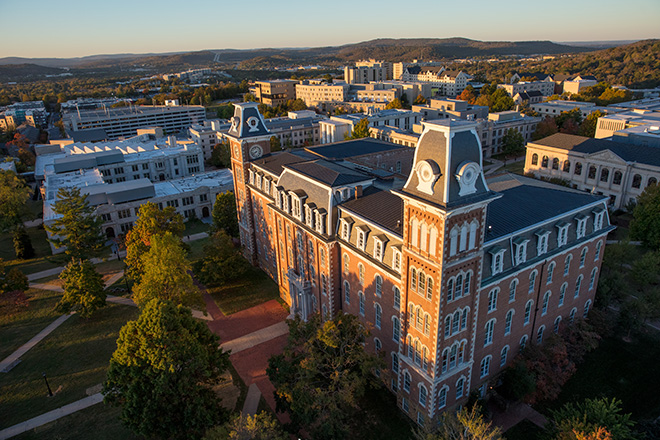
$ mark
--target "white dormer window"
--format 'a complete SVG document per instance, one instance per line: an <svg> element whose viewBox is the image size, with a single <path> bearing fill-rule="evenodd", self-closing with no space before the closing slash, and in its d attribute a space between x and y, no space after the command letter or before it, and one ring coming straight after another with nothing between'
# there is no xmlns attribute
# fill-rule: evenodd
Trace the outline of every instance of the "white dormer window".
<svg viewBox="0 0 660 440"><path fill-rule="evenodd" d="M548 246L550 231L541 230L541 231L536 232L537 238L537 255L542 255L548 252Z"/></svg>
<svg viewBox="0 0 660 440"><path fill-rule="evenodd" d="M271 189L270 188L270 179L266 178L264 178L264 185L263 190L268 194L270 194Z"/></svg>
<svg viewBox="0 0 660 440"><path fill-rule="evenodd" d="M577 227L576 234L577 232L577 237L578 239L583 238L586 234L586 227L587 217L583 215L580 215L576 217Z"/></svg>
<svg viewBox="0 0 660 440"><path fill-rule="evenodd" d="M383 260L384 254L385 244L387 240L387 239L384 235L374 236L374 246L373 255L376 260L381 261Z"/></svg>
<svg viewBox="0 0 660 440"><path fill-rule="evenodd" d="M262 187L262 175L257 173L256 176L256 186L261 189Z"/></svg>
<svg viewBox="0 0 660 440"><path fill-rule="evenodd" d="M568 231L570 224L568 223L562 222L557 225L558 231L557 239L558 243L558 247L560 247L566 245L568 240Z"/></svg>
<svg viewBox="0 0 660 440"><path fill-rule="evenodd" d="M495 275L500 273L503 271L504 261L504 256L505 250L497 246L489 251L492 256L491 266L492 274Z"/></svg>
<svg viewBox="0 0 660 440"><path fill-rule="evenodd" d="M342 201L343 201L347 200L350 196L350 189L348 188L344 188L342 189L341 190L341 197Z"/></svg>
<svg viewBox="0 0 660 440"><path fill-rule="evenodd" d="M300 200L298 197L292 196L293 208L293 214L296 218L300 219L301 215L301 205Z"/></svg>
<svg viewBox="0 0 660 440"><path fill-rule="evenodd" d="M517 238L513 240L515 253L514 257L516 265L524 264L526 262L527 252L527 244L529 240L522 238Z"/></svg>
<svg viewBox="0 0 660 440"><path fill-rule="evenodd" d="M599 230L603 228L605 210L601 208L601 209L594 211L594 230Z"/></svg>
<svg viewBox="0 0 660 440"><path fill-rule="evenodd" d="M365 251L366 246L366 242L368 231L368 229L364 227L358 227L357 230L357 240L356 244L359 249Z"/></svg>
<svg viewBox="0 0 660 440"><path fill-rule="evenodd" d="M305 215L306 223L308 227L314 227L313 222L314 218L313 214L312 209L309 205L305 205Z"/></svg>
<svg viewBox="0 0 660 440"><path fill-rule="evenodd" d="M353 222L351 219L347 218L341 218L340 221L341 227L340 234L342 239L346 241L350 240L351 231L351 227Z"/></svg>
<svg viewBox="0 0 660 440"><path fill-rule="evenodd" d="M251 169L249 169L249 183L252 185L254 185L255 175L254 171Z"/></svg>
<svg viewBox="0 0 660 440"><path fill-rule="evenodd" d="M283 192L281 191L276 190L274 193L274 196L276 201L276 205L279 209L283 209Z"/></svg>
<svg viewBox="0 0 660 440"><path fill-rule="evenodd" d="M283 191L282 196L283 208L282 208L285 212L290 213L290 196L284 192Z"/></svg>
<svg viewBox="0 0 660 440"><path fill-rule="evenodd" d="M392 251L393 255L392 260L392 268L398 272L402 271L401 270L401 252L399 248L397 247L392 247Z"/></svg>
<svg viewBox="0 0 660 440"><path fill-rule="evenodd" d="M316 228L317 232L321 234L325 234L326 232L326 227L325 229L326 221L326 215L323 209L323 212L319 211L317 211L316 216L317 220L316 224Z"/></svg>

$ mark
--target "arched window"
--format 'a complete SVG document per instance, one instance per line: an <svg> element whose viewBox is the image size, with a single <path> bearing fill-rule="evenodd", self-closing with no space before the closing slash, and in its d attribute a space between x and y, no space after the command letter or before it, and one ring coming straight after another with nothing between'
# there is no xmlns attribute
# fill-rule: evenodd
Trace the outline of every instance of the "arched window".
<svg viewBox="0 0 660 440"><path fill-rule="evenodd" d="M344 295L346 304L350 304L350 286L349 282L345 280L344 283Z"/></svg>
<svg viewBox="0 0 660 440"><path fill-rule="evenodd" d="M596 261L599 259L600 253L601 252L602 242L600 241L597 243L595 257L594 256L594 261Z"/></svg>
<svg viewBox="0 0 660 440"><path fill-rule="evenodd" d="M421 345L419 341L420 340L416 340L414 344L414 362L419 366L421 366Z"/></svg>
<svg viewBox="0 0 660 440"><path fill-rule="evenodd" d="M488 301L487 312L489 313L495 311L497 307L497 299L499 290L500 289L496 288L490 291L488 295Z"/></svg>
<svg viewBox="0 0 660 440"><path fill-rule="evenodd" d="M463 276L459 274L456 278L456 280L454 292L454 298L460 298L462 295Z"/></svg>
<svg viewBox="0 0 660 440"><path fill-rule="evenodd" d="M647 187L649 186L656 185L657 183L657 179L653 177L648 178Z"/></svg>
<svg viewBox="0 0 660 440"><path fill-rule="evenodd" d="M565 160L563 164L563 172L570 172L570 162L569 160Z"/></svg>
<svg viewBox="0 0 660 440"><path fill-rule="evenodd" d="M538 154L534 153L532 156L532 159L531 164L534 165L538 165Z"/></svg>
<svg viewBox="0 0 660 440"><path fill-rule="evenodd" d="M572 255L570 254L566 257L565 261L564 274L564 276L568 276L570 268L570 264L572 260Z"/></svg>
<svg viewBox="0 0 660 440"><path fill-rule="evenodd" d="M525 308L524 321L524 325L525 325L529 324L531 315L531 311L533 303L533 300L529 300L526 304Z"/></svg>
<svg viewBox="0 0 660 440"><path fill-rule="evenodd" d="M596 276L597 272L597 268L594 268L591 273L590 278L589 289L587 290L593 290L595 283Z"/></svg>
<svg viewBox="0 0 660 440"><path fill-rule="evenodd" d="M452 256L456 255L458 247L458 227L455 226L451 231L450 234L450 256Z"/></svg>
<svg viewBox="0 0 660 440"><path fill-rule="evenodd" d="M514 312L514 310L513 309L508 311L505 320L505 335L509 335L511 332L512 320Z"/></svg>
<svg viewBox="0 0 660 440"><path fill-rule="evenodd" d="M418 293L423 296L425 294L426 288L426 276L424 272L420 270L419 274L418 275Z"/></svg>
<svg viewBox="0 0 660 440"><path fill-rule="evenodd" d="M444 350L442 356L442 373L445 373L448 369L448 362L449 352L449 348L448 348Z"/></svg>
<svg viewBox="0 0 660 440"><path fill-rule="evenodd" d="M438 396L438 409L443 408L446 406L447 398L447 388L442 388L439 393Z"/></svg>
<svg viewBox="0 0 660 440"><path fill-rule="evenodd" d="M468 310L466 309L462 311L461 318L460 328L461 330L465 330L467 326Z"/></svg>
<svg viewBox="0 0 660 440"><path fill-rule="evenodd" d="M320 247L319 250L319 260L321 267L325 267L325 251L323 247Z"/></svg>
<svg viewBox="0 0 660 440"><path fill-rule="evenodd" d="M429 254L431 255L435 255L436 253L437 242L438 232L437 228L434 226L432 226L429 231Z"/></svg>
<svg viewBox="0 0 660 440"><path fill-rule="evenodd" d="M577 279L576 282L574 296L574 298L577 298L579 295L582 281L583 277L581 274Z"/></svg>
<svg viewBox="0 0 660 440"><path fill-rule="evenodd" d="M604 167L601 171L600 180L602 182L607 182L609 179L609 169L605 168Z"/></svg>
<svg viewBox="0 0 660 440"><path fill-rule="evenodd" d="M401 327L400 320L396 317L392 317L393 323L393 333L392 337L394 341L399 342L400 338L400 333Z"/></svg>
<svg viewBox="0 0 660 440"><path fill-rule="evenodd" d="M413 355L413 351L412 336L408 335L406 340L407 354L408 358L411 358L412 360Z"/></svg>
<svg viewBox="0 0 660 440"><path fill-rule="evenodd" d="M358 263L358 270L359 280L360 284L364 286L365 282L364 266L362 263Z"/></svg>
<svg viewBox="0 0 660 440"><path fill-rule="evenodd" d="M465 350L466 344L465 342L462 342L459 347L458 352L458 364L462 364L464 361Z"/></svg>
<svg viewBox="0 0 660 440"><path fill-rule="evenodd" d="M583 314L583 318L587 318L590 308L591 304L591 300L588 300L585 304Z"/></svg>
<svg viewBox="0 0 660 440"><path fill-rule="evenodd" d="M559 160L558 158L554 158L552 162L552 169L554 170L558 170L559 168Z"/></svg>
<svg viewBox="0 0 660 440"><path fill-rule="evenodd" d="M575 316L577 312L577 308L574 307L571 311L569 315L569 322L572 324L574 322Z"/></svg>
<svg viewBox="0 0 660 440"><path fill-rule="evenodd" d="M447 316L447 317L445 320L445 338L450 336L451 334L451 316Z"/></svg>
<svg viewBox="0 0 660 440"><path fill-rule="evenodd" d="M493 341L494 327L495 321L496 320L492 319L491 320L487 322L485 327L484 346L486 346L491 345Z"/></svg>
<svg viewBox="0 0 660 440"><path fill-rule="evenodd" d="M554 271L556 265L555 262L551 262L548 267L547 277L546 284L551 284L552 282Z"/></svg>
<svg viewBox="0 0 660 440"><path fill-rule="evenodd" d="M466 379L463 378L459 379L456 385L456 399L459 399L463 397L464 393L464 386L465 380Z"/></svg>
<svg viewBox="0 0 660 440"><path fill-rule="evenodd" d="M508 354L509 346L507 345L502 348L500 358L500 367L503 367L506 363Z"/></svg>
<svg viewBox="0 0 660 440"><path fill-rule="evenodd" d="M491 356L486 356L482 361L480 365L480 378L483 378L489 375L490 364Z"/></svg>
<svg viewBox="0 0 660 440"><path fill-rule="evenodd" d="M404 378L403 387L404 391L409 392L410 392L411 381L411 377L409 373L407 372L404 373Z"/></svg>
<svg viewBox="0 0 660 440"><path fill-rule="evenodd" d="M563 283L560 289L560 294L559 298L558 307L560 307L564 304L565 296L568 285L568 283L564 282L566 283Z"/></svg>
<svg viewBox="0 0 660 440"><path fill-rule="evenodd" d="M399 361L398 354L393 352L391 353L392 357L392 370L394 373L398 373L399 367Z"/></svg>
<svg viewBox="0 0 660 440"><path fill-rule="evenodd" d="M467 248L467 243L468 233L469 229L467 224L463 224L461 228L460 234L459 247L459 251L465 251Z"/></svg>
<svg viewBox="0 0 660 440"><path fill-rule="evenodd" d="M422 223L421 227L420 240L420 244L419 246L420 250L425 252L427 251L428 235L428 227L426 223Z"/></svg>
<svg viewBox="0 0 660 440"><path fill-rule="evenodd" d="M589 166L588 174L588 178L591 179L595 179L596 177L597 169L595 166L591 165L592 166Z"/></svg>
<svg viewBox="0 0 660 440"><path fill-rule="evenodd" d="M537 332L537 341L536 339L537 344L541 344L543 340L543 335L545 328L545 326L543 325L541 326L540 326Z"/></svg>
<svg viewBox="0 0 660 440"><path fill-rule="evenodd" d="M411 290L416 291L417 289L417 270L414 268L412 268L411 271L411 282L410 286Z"/></svg>
<svg viewBox="0 0 660 440"><path fill-rule="evenodd" d="M377 353L382 349L382 345L381 341L377 338L374 338L374 345L376 353Z"/></svg>
<svg viewBox="0 0 660 440"><path fill-rule="evenodd" d="M383 280L381 276L380 275L376 275L375 278L375 293L378 297L382 296L382 286Z"/></svg>
<svg viewBox="0 0 660 440"><path fill-rule="evenodd" d="M467 272L465 275L465 279L463 285L463 295L468 295L470 290L470 284L471 276L471 272Z"/></svg>
<svg viewBox="0 0 660 440"><path fill-rule="evenodd" d="M427 279L427 299L432 299L433 295L433 279L429 276Z"/></svg>
<svg viewBox="0 0 660 440"><path fill-rule="evenodd" d="M426 405L427 399L427 390L425 386L424 385L420 385L419 390L419 404L423 407L427 406Z"/></svg>
<svg viewBox="0 0 660 440"><path fill-rule="evenodd" d="M424 316L424 331L425 335L429 335L430 333L430 323L431 319L429 314L426 313Z"/></svg>
<svg viewBox="0 0 660 440"><path fill-rule="evenodd" d="M376 328L380 329L381 327L382 314L382 310L381 306L377 303L375 305L375 324Z"/></svg>
<svg viewBox="0 0 660 440"><path fill-rule="evenodd" d="M549 157L547 156L543 156L541 166L544 168L548 168Z"/></svg>
<svg viewBox="0 0 660 440"><path fill-rule="evenodd" d="M450 278L447 283L447 300L448 302L453 300L454 283L454 279L452 278Z"/></svg>
<svg viewBox="0 0 660 440"><path fill-rule="evenodd" d="M459 331L460 319L460 312L458 311L456 311L453 316L452 321L452 334L454 334L458 332Z"/></svg>
<svg viewBox="0 0 660 440"><path fill-rule="evenodd" d="M613 177L613 181L611 182L615 185L620 185L622 180L622 173L619 171L615 171Z"/></svg>
<svg viewBox="0 0 660 440"><path fill-rule="evenodd" d="M515 300L516 292L518 281L519 280L515 279L510 283L509 299L509 303L514 302Z"/></svg>
<svg viewBox="0 0 660 440"><path fill-rule="evenodd" d="M398 287L394 286L396 287L393 288L394 290L393 307L398 310L400 307L401 293Z"/></svg>
<svg viewBox="0 0 660 440"><path fill-rule="evenodd" d="M429 358L428 354L428 350L426 346L423 346L422 349L422 368L426 370L428 367L428 358Z"/></svg>
<svg viewBox="0 0 660 440"><path fill-rule="evenodd" d="M639 189L641 187L642 177L641 175L637 174L636 174L633 176L632 187L633 188Z"/></svg>
<svg viewBox="0 0 660 440"><path fill-rule="evenodd" d="M542 316L546 315L547 313L551 292L549 291L544 294L542 306Z"/></svg>
<svg viewBox="0 0 660 440"><path fill-rule="evenodd" d="M359 301L359 312L363 317L365 314L365 296L363 292L359 291L358 293Z"/></svg>
<svg viewBox="0 0 660 440"><path fill-rule="evenodd" d="M347 254L345 253L343 256L344 269L344 273L347 275L349 274L350 268L349 266L350 260Z"/></svg>
<svg viewBox="0 0 660 440"><path fill-rule="evenodd" d="M579 265L580 268L583 268L585 264L586 257L588 250L587 248L584 248L581 253L581 255Z"/></svg>
<svg viewBox="0 0 660 440"><path fill-rule="evenodd" d="M423 312L421 307L417 306L416 311L416 328L421 331L423 328Z"/></svg>
<svg viewBox="0 0 660 440"><path fill-rule="evenodd" d="M477 221L473 221L470 225L469 236L468 245L468 249L474 249L476 246L477 233L478 227L478 223Z"/></svg>
<svg viewBox="0 0 660 440"><path fill-rule="evenodd" d="M535 288L535 282L537 274L537 271L535 270L530 273L529 280L528 293L533 293Z"/></svg>
<svg viewBox="0 0 660 440"><path fill-rule="evenodd" d="M581 175L582 169L582 165L580 162L576 162L574 172L575 175Z"/></svg>
<svg viewBox="0 0 660 440"><path fill-rule="evenodd" d="M521 352L525 347L528 339L528 336L524 334L519 343Z"/></svg>
<svg viewBox="0 0 660 440"><path fill-rule="evenodd" d="M559 332L559 328L562 318L563 317L559 316L555 319L554 324L554 326L553 330L555 334Z"/></svg>

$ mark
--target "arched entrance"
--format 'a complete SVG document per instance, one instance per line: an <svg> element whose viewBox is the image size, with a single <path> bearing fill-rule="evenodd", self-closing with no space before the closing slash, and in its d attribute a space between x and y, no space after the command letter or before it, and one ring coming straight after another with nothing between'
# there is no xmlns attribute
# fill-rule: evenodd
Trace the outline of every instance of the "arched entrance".
<svg viewBox="0 0 660 440"><path fill-rule="evenodd" d="M106 230L106 235L108 239L116 238L115 237L115 232L113 228L112 227L108 227Z"/></svg>
<svg viewBox="0 0 660 440"><path fill-rule="evenodd" d="M207 207L203 207L202 210L202 218L210 217L209 216L209 208Z"/></svg>
<svg viewBox="0 0 660 440"><path fill-rule="evenodd" d="M159 180L161 181L165 181L165 175L161 173L159 176Z"/></svg>

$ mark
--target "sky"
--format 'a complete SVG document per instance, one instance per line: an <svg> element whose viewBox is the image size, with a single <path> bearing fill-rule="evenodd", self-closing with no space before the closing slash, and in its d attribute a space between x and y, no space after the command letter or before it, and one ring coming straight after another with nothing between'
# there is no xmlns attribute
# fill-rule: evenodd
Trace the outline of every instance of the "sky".
<svg viewBox="0 0 660 440"><path fill-rule="evenodd" d="M547 1L531 0L502 2L494 0L420 0L405 2L398 0L363 1L243 0L109 0L32 0L28 4L13 0L0 0L0 15L4 35L9 37L0 48L0 56L67 58L98 54L175 52L230 48L297 47L333 46L381 38L437 38L462 37L485 41L514 41L549 40L557 42L578 41L637 40L660 37L660 0L557 0Z"/></svg>

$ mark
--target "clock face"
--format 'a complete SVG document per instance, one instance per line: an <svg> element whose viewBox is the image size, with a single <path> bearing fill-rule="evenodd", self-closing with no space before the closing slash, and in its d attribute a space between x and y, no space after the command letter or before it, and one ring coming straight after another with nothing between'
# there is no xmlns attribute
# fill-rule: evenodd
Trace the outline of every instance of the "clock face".
<svg viewBox="0 0 660 440"><path fill-rule="evenodd" d="M239 158L239 149L237 145L234 145L234 156L238 158Z"/></svg>
<svg viewBox="0 0 660 440"><path fill-rule="evenodd" d="M263 154L263 150L261 146L257 145L253 145L249 150L250 156L253 160L254 159L261 157Z"/></svg>
<svg viewBox="0 0 660 440"><path fill-rule="evenodd" d="M477 190L475 186L477 180L480 172L480 168L478 164L474 162L467 162L459 165L458 171L456 175L460 188L459 195L466 195L474 193Z"/></svg>
<svg viewBox="0 0 660 440"><path fill-rule="evenodd" d="M432 180L434 176L433 171L431 167L428 163L424 162L421 162L419 168L419 173L418 173L420 180L425 181L423 182L428 182Z"/></svg>

